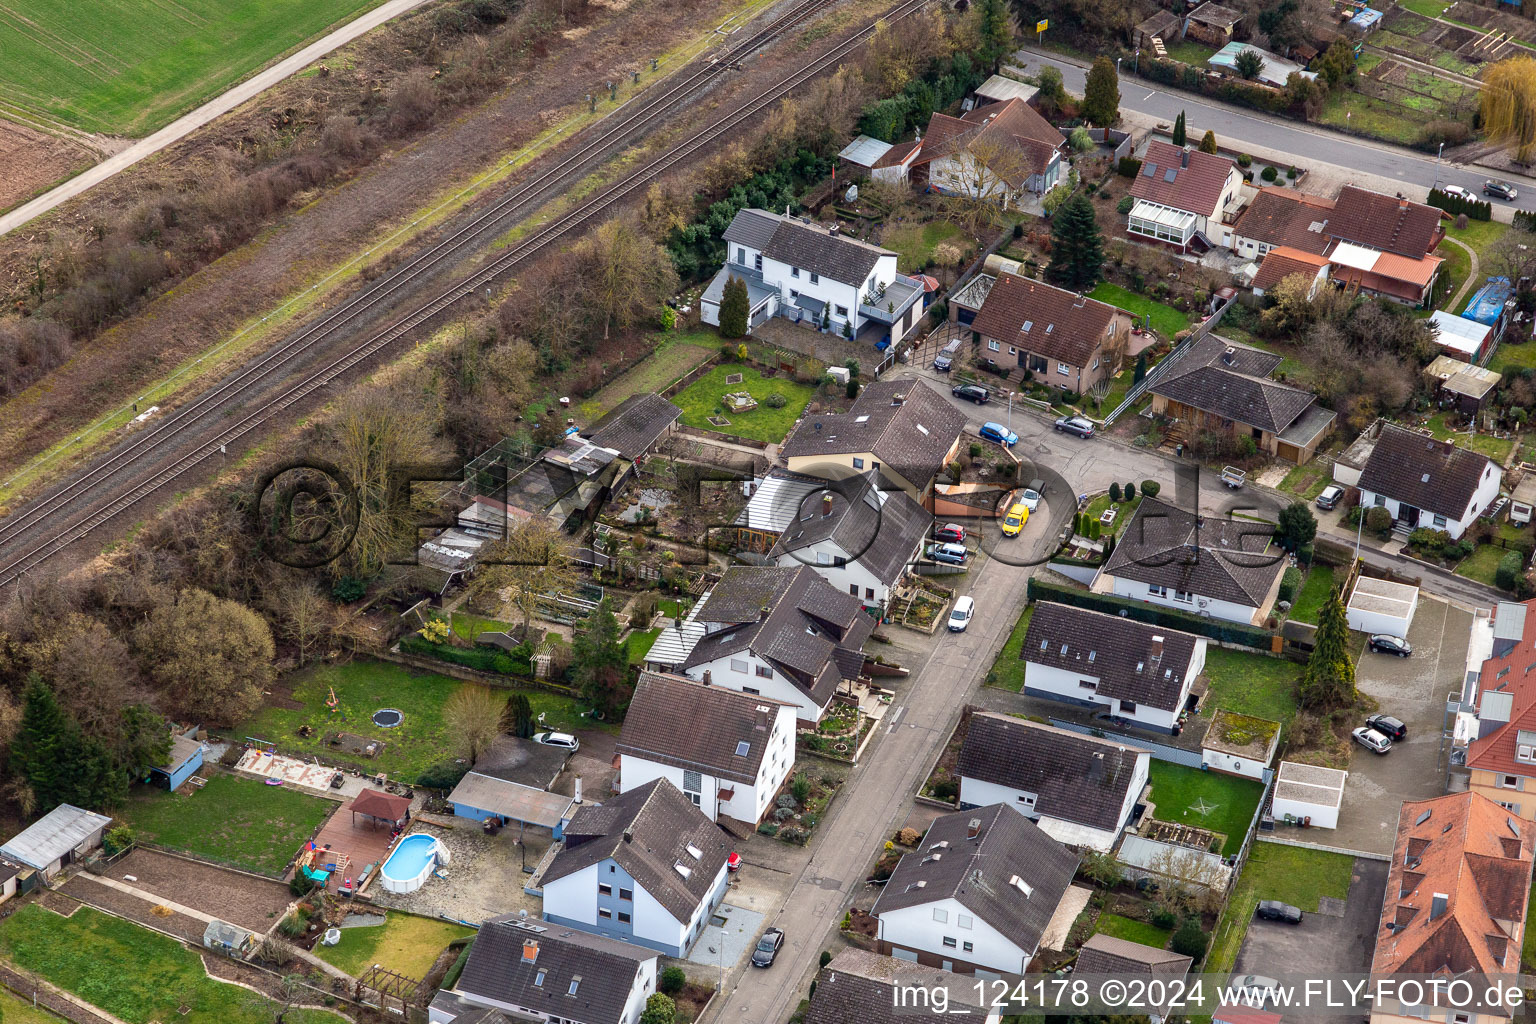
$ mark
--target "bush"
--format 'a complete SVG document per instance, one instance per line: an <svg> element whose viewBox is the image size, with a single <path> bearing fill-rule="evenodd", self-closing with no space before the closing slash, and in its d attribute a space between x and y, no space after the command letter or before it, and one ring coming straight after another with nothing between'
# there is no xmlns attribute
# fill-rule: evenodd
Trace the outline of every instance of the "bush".
<svg viewBox="0 0 1536 1024"><path fill-rule="evenodd" d="M1369 509L1365 515L1365 527L1379 535L1385 535L1391 532L1393 525L1393 518L1390 512L1384 507L1377 506Z"/></svg>
<svg viewBox="0 0 1536 1024"><path fill-rule="evenodd" d="M830 963L833 958L831 952L823 950L818 959L819 967L824 968Z"/></svg>
<svg viewBox="0 0 1536 1024"><path fill-rule="evenodd" d="M787 406L787 398L781 393L775 392L770 394L764 399L763 403L766 407L777 409Z"/></svg>
<svg viewBox="0 0 1536 1024"><path fill-rule="evenodd" d="M1171 949L1178 954L1191 957L1198 961L1205 955L1208 938L1198 918L1191 917L1186 919L1172 937Z"/></svg>
<svg viewBox="0 0 1536 1024"><path fill-rule="evenodd" d="M663 969L659 975L657 985L658 991L670 996L679 992L687 985L687 978L683 969L674 965Z"/></svg>
<svg viewBox="0 0 1536 1024"><path fill-rule="evenodd" d="M1274 182L1279 175L1275 167L1271 165L1264 168L1259 176L1266 182Z"/></svg>
<svg viewBox="0 0 1536 1024"><path fill-rule="evenodd" d="M1518 590L1523 579L1524 559L1520 552L1511 550L1500 559L1495 572L1495 584L1502 589L1513 592Z"/></svg>
<svg viewBox="0 0 1536 1024"><path fill-rule="evenodd" d="M298 898L302 898L308 895L315 887L316 883L299 871L290 879L289 886L291 894ZM302 932L302 921L299 930ZM286 925L288 919L284 919ZM295 913L294 917L299 916Z"/></svg>
<svg viewBox="0 0 1536 1024"><path fill-rule="evenodd" d="M812 786L808 777L803 773L798 773L791 782L791 792L798 803L805 804L811 794Z"/></svg>
<svg viewBox="0 0 1536 1024"><path fill-rule="evenodd" d="M1294 180L1298 176L1299 172L1295 166L1290 166L1287 171L1287 178Z"/></svg>
<svg viewBox="0 0 1536 1024"><path fill-rule="evenodd" d="M1172 910L1165 908L1159 908L1152 913L1150 923L1157 927L1172 930L1178 922L1177 916Z"/></svg>
<svg viewBox="0 0 1536 1024"><path fill-rule="evenodd" d="M1246 169L1250 167L1252 163L1252 157L1248 154L1242 153L1237 156L1237 163L1239 167Z"/></svg>
<svg viewBox="0 0 1536 1024"><path fill-rule="evenodd" d="M366 594L366 586L362 580L353 576L343 576L336 581L332 588L332 598L339 603L346 604L359 600Z"/></svg>
<svg viewBox="0 0 1536 1024"><path fill-rule="evenodd" d="M103 837L103 845L106 852L110 855L126 850L134 844L135 835L131 827L126 824L119 824L106 831Z"/></svg>
<svg viewBox="0 0 1536 1024"><path fill-rule="evenodd" d="M1140 485L1140 491L1143 496L1155 498L1160 491L1160 485L1157 481L1150 480L1143 480Z"/></svg>
<svg viewBox="0 0 1536 1024"><path fill-rule="evenodd" d="M934 784L932 788L934 798L946 802L952 802L958 798L959 790L959 783L952 779L944 779Z"/></svg>
<svg viewBox="0 0 1536 1024"><path fill-rule="evenodd" d="M436 763L418 774L416 784L424 788L447 791L453 789L469 771L469 766L450 759Z"/></svg>
<svg viewBox="0 0 1536 1024"><path fill-rule="evenodd" d="M982 456L984 452L983 446L979 443L971 443L968 448L969 456L974 459Z"/></svg>
<svg viewBox="0 0 1536 1024"><path fill-rule="evenodd" d="M1427 204L1455 215L1464 214L1473 219L1487 222L1491 219L1492 204L1485 200L1467 199L1449 194L1439 189L1432 189L1429 194Z"/></svg>
<svg viewBox="0 0 1536 1024"><path fill-rule="evenodd" d="M1299 546L1296 553L1298 562L1304 565L1309 565L1313 562L1315 549L1312 541Z"/></svg>
<svg viewBox="0 0 1536 1024"><path fill-rule="evenodd" d="M1108 493L1110 501L1117 504L1121 502L1121 485L1117 482L1112 482Z"/></svg>
<svg viewBox="0 0 1536 1024"><path fill-rule="evenodd" d="M1134 179L1140 171L1142 165L1142 161L1132 156L1127 155L1119 159L1117 166L1117 173L1121 176Z"/></svg>
<svg viewBox="0 0 1536 1024"><path fill-rule="evenodd" d="M1128 195L1123 197L1116 205L1117 212L1121 214L1129 214L1134 205L1134 200L1132 196Z"/></svg>
<svg viewBox="0 0 1536 1024"><path fill-rule="evenodd" d="M1287 567L1284 571L1277 594L1277 600L1292 602L1302 583L1302 573L1295 567Z"/></svg>

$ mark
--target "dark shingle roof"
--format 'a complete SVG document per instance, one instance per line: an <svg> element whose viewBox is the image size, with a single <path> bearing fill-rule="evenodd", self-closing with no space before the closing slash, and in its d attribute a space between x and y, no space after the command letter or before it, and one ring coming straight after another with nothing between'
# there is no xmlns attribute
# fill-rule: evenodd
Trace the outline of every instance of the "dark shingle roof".
<svg viewBox="0 0 1536 1024"><path fill-rule="evenodd" d="M1021 165L993 168L994 172L1010 179L1009 184L1018 187L1023 185L1025 176L1044 173L1066 139L1058 130L1021 99L1013 98L1002 102L985 104L958 118L940 113L932 115L915 164L921 164L967 150L979 141L1015 149L1023 158Z"/></svg>
<svg viewBox="0 0 1536 1024"><path fill-rule="evenodd" d="M956 772L960 776L1036 794L1035 808L1041 815L1112 831L1122 824L1120 816L1135 775L1136 763L1145 750L1120 742L1094 738L1000 714L983 712L971 715L967 736L960 752ZM1038 605L1037 610L1062 606Z"/></svg>
<svg viewBox="0 0 1536 1024"><path fill-rule="evenodd" d="M841 414L819 414L803 418L780 452L786 458L866 452L910 482L920 485L932 478L943 465L947 454L965 428L966 416L926 383L909 379L887 380L867 384L849 411Z"/></svg>
<svg viewBox="0 0 1536 1024"><path fill-rule="evenodd" d="M1490 465L1488 457L1391 423L1384 423L1375 446L1361 471L1358 487L1457 521L1465 515L1478 487Z"/></svg>
<svg viewBox="0 0 1536 1024"><path fill-rule="evenodd" d="M1416 260L1424 258L1436 244L1441 216L1439 209L1346 184L1336 198L1334 211L1325 230L1330 237L1401 255Z"/></svg>
<svg viewBox="0 0 1536 1024"><path fill-rule="evenodd" d="M888 587L904 574L916 549L929 534L933 517L902 490L879 490L877 475L871 471L854 478L826 482L825 488L806 496L798 513L782 533L770 553L771 559L806 551L800 558L810 567L816 557L806 550L828 539L837 545L851 562L855 561Z"/></svg>
<svg viewBox="0 0 1536 1024"><path fill-rule="evenodd" d="M1261 189L1234 224L1234 234L1274 246L1287 246L1320 255L1329 246L1329 239L1323 231L1335 205L1332 201L1306 195L1290 188L1272 187Z"/></svg>
<svg viewBox="0 0 1536 1024"><path fill-rule="evenodd" d="M595 1024L619 1024L641 965L659 955L654 951L560 926L520 921L512 915L488 919L479 929L456 988L463 994ZM568 995L573 978L579 979L575 995Z"/></svg>
<svg viewBox="0 0 1536 1024"><path fill-rule="evenodd" d="M1183 680L1193 657L1199 638L1194 635L1118 616L1056 603L1038 603L1019 656L1025 661L1099 677L1096 693L1109 698L1127 700L1165 710L1175 710L1182 693ZM1160 657L1155 658L1157 636L1162 638Z"/></svg>
<svg viewBox="0 0 1536 1024"><path fill-rule="evenodd" d="M1232 343L1216 335L1207 335L1190 347L1151 389L1155 393L1213 414L1279 434L1315 402L1315 396L1311 392L1269 380L1268 375L1281 361L1281 356Z"/></svg>
<svg viewBox="0 0 1536 1024"><path fill-rule="evenodd" d="M1207 517L1198 525L1195 514L1155 498L1144 498L1102 571L1106 574L1170 588L1197 596L1259 608L1286 565L1273 546L1272 528L1262 523ZM1193 557L1190 550L1198 544L1198 557Z"/></svg>
<svg viewBox="0 0 1536 1024"><path fill-rule="evenodd" d="M930 827L919 850L902 858L871 911L875 915L952 898L1026 951L1035 948L1075 873L1079 857L1022 815L999 803L987 807L942 815ZM975 838L968 838L972 821L978 826Z"/></svg>
<svg viewBox="0 0 1536 1024"><path fill-rule="evenodd" d="M977 989L972 978L859 949L844 949L819 973L815 992L806 1011L803 1024L905 1024L925 1016L937 1019L981 1020L984 1016L976 998ZM930 992L943 988L949 993L950 1015L926 1014L912 1006L900 1008L895 988L899 985L908 992L920 990ZM970 1016L960 1015L961 1009L970 1009Z"/></svg>
<svg viewBox="0 0 1536 1024"><path fill-rule="evenodd" d="M661 779L609 799L599 805L581 807L563 830L565 847L556 855L542 876L547 884L611 858L674 918L685 922L709 895L730 851L725 834L668 780ZM679 863L690 869L686 878L675 866ZM697 859L686 849L690 845L701 852Z"/></svg>
<svg viewBox="0 0 1536 1024"><path fill-rule="evenodd" d="M1148 144L1141 171L1132 184L1131 193L1133 197L1209 217L1215 214L1221 196L1234 165L1230 159L1186 147L1182 149L1165 142L1154 140Z"/></svg>
<svg viewBox="0 0 1536 1024"><path fill-rule="evenodd" d="M984 336L1054 359L1085 368L1095 351L1107 340L1115 315L1114 308L1102 302L1014 274L999 273L972 325L972 329Z"/></svg>
<svg viewBox="0 0 1536 1024"><path fill-rule="evenodd" d="M1229 29L1238 24L1244 15L1232 9L1213 2L1207 2L1200 5L1189 14L1190 20Z"/></svg>
<svg viewBox="0 0 1536 1024"><path fill-rule="evenodd" d="M741 209L736 215L722 236L725 241L742 244L761 251L768 245L779 225L780 219L779 215L758 209Z"/></svg>
<svg viewBox="0 0 1536 1024"><path fill-rule="evenodd" d="M782 702L659 673L642 672L627 712L616 750L622 755L629 754L649 760L751 784L755 782ZM745 753L737 755L744 743Z"/></svg>
<svg viewBox="0 0 1536 1024"><path fill-rule="evenodd" d="M1099 975L1120 978L1135 974L1156 976L1167 979L1179 979L1185 977L1194 962L1191 957L1105 934L1099 933L1090 937L1080 948L1074 971L1079 976ZM1167 1017L1166 1011L1159 1016Z"/></svg>
<svg viewBox="0 0 1536 1024"><path fill-rule="evenodd" d="M647 451L670 425L680 417L681 409L658 395L648 393L632 395L598 421L586 435L593 443L620 452L625 458L633 459Z"/></svg>

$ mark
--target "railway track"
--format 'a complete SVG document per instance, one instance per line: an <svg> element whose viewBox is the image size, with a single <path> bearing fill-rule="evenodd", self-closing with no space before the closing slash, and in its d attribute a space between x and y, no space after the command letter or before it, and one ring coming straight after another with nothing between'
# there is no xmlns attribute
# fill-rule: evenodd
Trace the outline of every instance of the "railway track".
<svg viewBox="0 0 1536 1024"><path fill-rule="evenodd" d="M284 367L356 319L384 309L449 262L505 230L508 224L606 159L632 135L665 119L672 109L713 78L835 0L805 0L769 24L656 94L641 94L652 102L588 138L539 181L530 181L495 201L431 246L158 423L128 439L95 464L0 524L0 551L21 546L0 563L1 587L104 525L194 467L220 453L276 415L338 379L613 205L656 177L760 113L795 88L841 61L870 35L874 26L866 27L637 170L612 183L404 315L336 357L286 383L253 410L238 409L245 392L280 378ZM88 509L28 546L27 534L53 526L53 520L83 500ZM886 21L900 20L925 6L930 0L905 0L886 14ZM88 495L115 484L129 489L93 505ZM209 436L191 441L192 450L178 458L172 449L198 430ZM218 424L233 411L239 416L232 423ZM135 473L146 476L139 482L121 480ZM156 458L170 464L155 468Z"/></svg>

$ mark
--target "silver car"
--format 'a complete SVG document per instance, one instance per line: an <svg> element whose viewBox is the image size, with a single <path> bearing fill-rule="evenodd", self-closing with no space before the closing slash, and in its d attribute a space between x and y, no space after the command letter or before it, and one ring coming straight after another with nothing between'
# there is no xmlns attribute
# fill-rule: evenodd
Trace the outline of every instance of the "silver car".
<svg viewBox="0 0 1536 1024"><path fill-rule="evenodd" d="M1353 730L1351 735L1354 740L1379 755L1386 755L1392 747L1392 741L1381 733L1367 726L1362 726Z"/></svg>
<svg viewBox="0 0 1536 1024"><path fill-rule="evenodd" d="M579 740L571 734L559 732L542 732L535 734L532 738L533 742L562 748L574 753L580 749Z"/></svg>

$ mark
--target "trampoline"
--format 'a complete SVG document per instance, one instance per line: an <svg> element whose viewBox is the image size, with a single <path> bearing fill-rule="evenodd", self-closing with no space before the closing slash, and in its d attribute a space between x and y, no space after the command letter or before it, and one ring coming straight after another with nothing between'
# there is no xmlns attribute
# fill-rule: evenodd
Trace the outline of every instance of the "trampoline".
<svg viewBox="0 0 1536 1024"><path fill-rule="evenodd" d="M396 709L381 709L372 714L372 721L374 725L383 728L393 728L399 726L403 720L403 713Z"/></svg>

